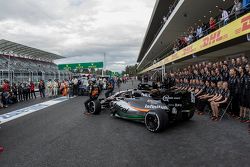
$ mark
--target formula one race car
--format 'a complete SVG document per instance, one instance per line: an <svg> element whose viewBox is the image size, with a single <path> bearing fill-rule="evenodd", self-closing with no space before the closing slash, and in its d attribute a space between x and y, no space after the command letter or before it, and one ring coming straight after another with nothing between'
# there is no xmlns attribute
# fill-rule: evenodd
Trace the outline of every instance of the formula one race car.
<svg viewBox="0 0 250 167"><path fill-rule="evenodd" d="M152 132L158 132L163 130L168 127L170 123L175 122L186 121L192 118L194 114L194 106L195 98L193 94L189 92L178 91L180 92L168 91L158 92L158 96L154 96L157 94L148 91L132 90L125 91L119 92L110 97L106 99L101 99L89 102L89 112L93 114L99 114L102 109L108 109L111 111L111 115L120 118L141 122L145 124L147 129Z"/></svg>
<svg viewBox="0 0 250 167"><path fill-rule="evenodd" d="M141 90L151 90L152 89L152 85L150 85L146 83L141 83L139 84L138 85L138 89Z"/></svg>

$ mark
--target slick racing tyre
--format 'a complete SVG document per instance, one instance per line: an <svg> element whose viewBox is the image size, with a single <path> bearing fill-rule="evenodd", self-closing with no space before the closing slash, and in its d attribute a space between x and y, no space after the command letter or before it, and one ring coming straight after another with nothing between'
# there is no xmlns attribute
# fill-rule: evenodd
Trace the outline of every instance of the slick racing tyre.
<svg viewBox="0 0 250 167"><path fill-rule="evenodd" d="M166 111L162 110L153 110L155 111L150 111L146 114L145 119L145 123L147 130L149 130L151 132L159 132L164 130L169 124L169 120L168 113Z"/></svg>
<svg viewBox="0 0 250 167"><path fill-rule="evenodd" d="M89 102L88 106L89 104L89 113L96 115L100 113L101 111L101 104L99 100L94 100L90 102Z"/></svg>
<svg viewBox="0 0 250 167"><path fill-rule="evenodd" d="M191 119L192 118L194 114L194 110L190 110L190 112L183 112L182 115L182 119L183 121L187 121Z"/></svg>

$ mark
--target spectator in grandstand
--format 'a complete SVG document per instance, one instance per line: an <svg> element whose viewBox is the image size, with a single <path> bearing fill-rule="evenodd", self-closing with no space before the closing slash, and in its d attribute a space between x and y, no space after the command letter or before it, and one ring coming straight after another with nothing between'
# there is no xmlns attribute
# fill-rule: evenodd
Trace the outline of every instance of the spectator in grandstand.
<svg viewBox="0 0 250 167"><path fill-rule="evenodd" d="M238 0L234 0L234 5L230 13L230 15L234 14L236 19L237 19L238 15L240 14L242 9L242 5L240 1Z"/></svg>
<svg viewBox="0 0 250 167"><path fill-rule="evenodd" d="M180 49L181 49L187 46L187 41L185 36L182 36L180 39Z"/></svg>
<svg viewBox="0 0 250 167"><path fill-rule="evenodd" d="M229 16L228 12L224 9L223 8L219 8L219 10L221 13L221 19L219 20L223 21L223 24L226 25L227 24L229 20Z"/></svg>
<svg viewBox="0 0 250 167"><path fill-rule="evenodd" d="M164 15L162 24L165 24L167 20L167 17L165 16Z"/></svg>
<svg viewBox="0 0 250 167"><path fill-rule="evenodd" d="M245 11L249 10L250 4L250 0L243 0L242 3L242 7Z"/></svg>
<svg viewBox="0 0 250 167"><path fill-rule="evenodd" d="M32 100L34 97L36 99L35 89L35 85L31 80L30 85L30 92Z"/></svg>
<svg viewBox="0 0 250 167"><path fill-rule="evenodd" d="M203 37L203 34L202 27L198 25L196 31L196 38L197 40Z"/></svg>
<svg viewBox="0 0 250 167"><path fill-rule="evenodd" d="M196 35L197 37L196 30L194 29L195 28L191 26L190 29L190 33L192 36L192 42L196 41Z"/></svg>
<svg viewBox="0 0 250 167"><path fill-rule="evenodd" d="M39 85L38 84L39 91L41 98L45 98L45 84L43 80L40 80Z"/></svg>
<svg viewBox="0 0 250 167"><path fill-rule="evenodd" d="M205 37L208 33L208 28L207 24L203 23L202 24L201 26L203 34Z"/></svg>
<svg viewBox="0 0 250 167"><path fill-rule="evenodd" d="M209 22L209 26L210 32L211 32L215 31L216 27L216 20L212 17L211 17Z"/></svg>
<svg viewBox="0 0 250 167"><path fill-rule="evenodd" d="M172 13L173 9L175 8L173 4L172 3L169 7L169 13Z"/></svg>
<svg viewBox="0 0 250 167"><path fill-rule="evenodd" d="M186 39L188 45L194 42L194 37L192 32L190 32Z"/></svg>
<svg viewBox="0 0 250 167"><path fill-rule="evenodd" d="M173 51L175 54L178 50L178 47L176 43L174 43Z"/></svg>

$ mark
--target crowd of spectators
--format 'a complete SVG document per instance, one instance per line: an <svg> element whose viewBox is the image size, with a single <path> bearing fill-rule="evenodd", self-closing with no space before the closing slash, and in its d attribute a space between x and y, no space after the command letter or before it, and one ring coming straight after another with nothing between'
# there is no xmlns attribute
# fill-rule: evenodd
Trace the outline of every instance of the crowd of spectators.
<svg viewBox="0 0 250 167"><path fill-rule="evenodd" d="M20 102L25 101L27 101L31 99L36 99L38 95L42 98L49 97L51 98L60 95L66 96L68 93L69 84L69 80L64 80L60 82L60 81L56 79L52 81L50 78L45 84L45 80L41 80L37 83L32 82L24 82L12 83L12 86L8 80L4 80L2 85L0 87L0 108L7 108L9 104L10 105Z"/></svg>
<svg viewBox="0 0 250 167"><path fill-rule="evenodd" d="M203 37L221 27L227 24L231 20L229 19L233 20L237 18L242 14L249 10L249 6L250 2L249 0L243 0L243 3L239 0L235 0L233 6L229 11L222 8L218 8L221 14L217 19L213 17L210 17L209 22L205 23L198 24L195 29L192 25L187 29L187 33L186 34L181 36L174 42L172 51L175 53L176 52L198 40Z"/></svg>
<svg viewBox="0 0 250 167"><path fill-rule="evenodd" d="M31 99L36 99L38 95L42 99L47 97L51 98L55 98L59 96L59 95L72 97L73 96L85 95L85 92L88 93L88 90L89 82L92 77L88 77L84 78L80 77L74 77L71 79L66 79L62 81L60 81L57 79L54 80L50 79L46 82L43 80L38 81L40 82L21 82L9 84L11 83L7 80L3 80L2 86L1 84L0 87L0 108L6 108L10 105L20 102L25 101L27 101ZM109 79L107 78L103 78L97 77L99 78L96 78L98 86L99 86L101 90L106 90L108 86L108 83ZM127 79L126 77L118 78L120 77L114 77L114 86L115 84L120 88L121 83L126 83Z"/></svg>
<svg viewBox="0 0 250 167"><path fill-rule="evenodd" d="M212 116L211 119L216 121L220 119L220 113L219 115L220 108L226 108L228 105L228 113L232 115L232 116L241 120L241 122L249 122L250 112L250 64L248 60L244 55L235 59L213 62L204 62L197 64L181 69L176 70L166 75L165 79L164 84L177 90L186 90L194 93L196 97L196 108L199 115L203 115L206 107L211 109Z"/></svg>

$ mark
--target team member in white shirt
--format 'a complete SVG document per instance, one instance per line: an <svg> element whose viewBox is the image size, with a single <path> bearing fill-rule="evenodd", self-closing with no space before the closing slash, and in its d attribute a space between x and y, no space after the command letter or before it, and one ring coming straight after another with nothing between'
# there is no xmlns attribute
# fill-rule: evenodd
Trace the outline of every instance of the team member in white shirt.
<svg viewBox="0 0 250 167"><path fill-rule="evenodd" d="M52 84L53 90L53 96L56 97L58 96L58 83L55 79Z"/></svg>
<svg viewBox="0 0 250 167"><path fill-rule="evenodd" d="M51 97L52 97L52 94L53 86L50 78L47 83L47 88L48 96Z"/></svg>

